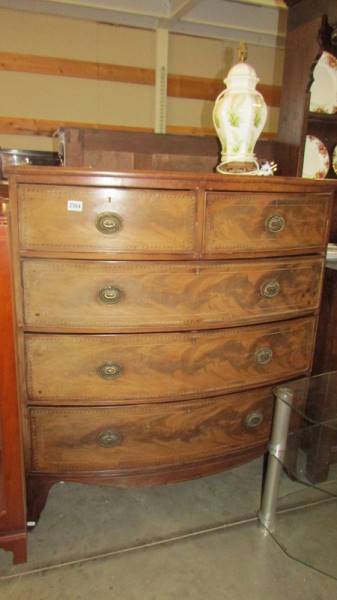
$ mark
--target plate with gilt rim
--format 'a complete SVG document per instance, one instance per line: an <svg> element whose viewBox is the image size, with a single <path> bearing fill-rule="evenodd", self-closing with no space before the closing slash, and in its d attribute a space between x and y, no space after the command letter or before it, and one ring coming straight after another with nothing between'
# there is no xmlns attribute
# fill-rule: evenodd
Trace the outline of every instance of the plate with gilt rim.
<svg viewBox="0 0 337 600"><path fill-rule="evenodd" d="M332 166L335 174L337 175L337 144L334 148L332 156Z"/></svg>
<svg viewBox="0 0 337 600"><path fill-rule="evenodd" d="M313 71L313 82L310 91L311 94L309 110L312 112L331 114L337 113L337 58L328 52L323 52Z"/></svg>
<svg viewBox="0 0 337 600"><path fill-rule="evenodd" d="M321 179L326 177L330 167L330 162L328 150L322 141L318 138L311 135L307 135L305 145L303 167L302 176L306 178Z"/></svg>

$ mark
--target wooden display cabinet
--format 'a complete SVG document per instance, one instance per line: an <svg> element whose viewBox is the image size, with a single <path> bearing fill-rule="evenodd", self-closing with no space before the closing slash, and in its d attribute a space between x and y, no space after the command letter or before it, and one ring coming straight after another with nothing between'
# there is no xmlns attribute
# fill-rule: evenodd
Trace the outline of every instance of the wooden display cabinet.
<svg viewBox="0 0 337 600"><path fill-rule="evenodd" d="M331 160L334 147L337 143L337 114L327 114L310 112L310 90L313 80L313 70L324 50L337 57L337 0L322 0L315 2L311 0L285 0L289 9L283 84L282 89L277 155L276 159L279 165L279 173L283 175L302 176L304 152L306 135L313 135L319 138L327 148ZM336 338L337 316L337 271L327 268L325 272L321 308L318 327L313 367L313 373L317 374L337 369L337 347ZM310 480L316 482L325 480L330 464L337 461L337 436L331 434L329 438L318 427L316 441L308 456L307 475ZM335 195L331 222L330 241L337 242L337 204ZM319 402L312 415L313 419L322 420L330 411L328 402ZM331 165L326 178L335 179L337 191L337 177ZM330 397L326 394L325 400Z"/></svg>
<svg viewBox="0 0 337 600"><path fill-rule="evenodd" d="M328 0L317 2L310 0L286 0L289 10L283 83L282 88L278 142L276 149L276 158L279 165L279 174L290 176L302 176L305 139L307 134L316 136L326 145L331 159L333 149L337 142L337 114L331 115L309 112L310 98L310 90L313 79L313 70L322 52L326 51L337 57L337 4L335 0ZM337 178L331 166L327 178Z"/></svg>

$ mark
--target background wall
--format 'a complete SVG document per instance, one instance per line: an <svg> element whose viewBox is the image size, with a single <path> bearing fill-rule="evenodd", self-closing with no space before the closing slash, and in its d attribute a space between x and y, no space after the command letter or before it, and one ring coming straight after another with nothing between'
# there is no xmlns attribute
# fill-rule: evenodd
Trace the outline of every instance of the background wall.
<svg viewBox="0 0 337 600"><path fill-rule="evenodd" d="M56 142L51 133L62 124L105 126L118 129L129 128L135 130L154 131L154 81L156 33L152 31L12 10L0 9L0 147L44 150L56 150ZM215 97L223 86L221 82L236 59L236 42L173 34L169 36L169 92L167 118L167 131L174 133L214 134L211 115ZM283 49L248 45L248 59L257 71L265 98L270 107L265 133L271 135L277 132L279 98L283 64Z"/></svg>

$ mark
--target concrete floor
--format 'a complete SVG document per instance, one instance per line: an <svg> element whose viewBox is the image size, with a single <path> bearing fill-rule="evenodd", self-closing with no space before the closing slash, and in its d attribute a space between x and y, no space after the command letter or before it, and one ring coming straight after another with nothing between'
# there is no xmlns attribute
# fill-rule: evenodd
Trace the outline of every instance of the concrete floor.
<svg viewBox="0 0 337 600"><path fill-rule="evenodd" d="M337 581L289 558L271 536L265 534L254 521L235 527L225 528L221 526L232 521L255 516L260 500L262 461L258 460L228 472L194 481L161 487L129 490L71 484L59 484L53 488L39 524L29 536L29 562L25 565L12 567L10 554L0 550L0 599L7 600L137 600L261 600L268 597L272 600L333 600L337 598ZM280 539L294 555L299 554L310 562L313 556L321 556L314 566L320 568L326 564L324 557L336 555L337 535L329 535L328 546L320 545L322 521L331 523L330 532L336 532L337 502L283 516L280 525ZM284 478L281 488L283 506L307 500L312 492ZM147 546L151 542L184 535L179 539ZM217 526L215 531L193 535L197 531ZM329 567L334 573L335 565L333 561ZM127 550L143 544L142 548Z"/></svg>

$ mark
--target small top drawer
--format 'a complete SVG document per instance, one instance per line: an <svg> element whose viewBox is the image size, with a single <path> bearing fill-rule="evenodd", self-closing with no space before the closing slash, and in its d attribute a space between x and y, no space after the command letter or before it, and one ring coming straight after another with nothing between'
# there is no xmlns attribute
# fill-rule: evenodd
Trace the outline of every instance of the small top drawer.
<svg viewBox="0 0 337 600"><path fill-rule="evenodd" d="M328 228L330 205L330 194L291 194L235 193L215 192L207 194L204 252L205 255L229 255L262 254L308 253L324 249L328 232Z"/></svg>
<svg viewBox="0 0 337 600"><path fill-rule="evenodd" d="M116 188L34 185L25 184L18 187L19 223L19 240L21 249L55 253L78 252L100 252L107 253L112 252L138 254L191 254L195 251L196 195L190 191L153 190Z"/></svg>

